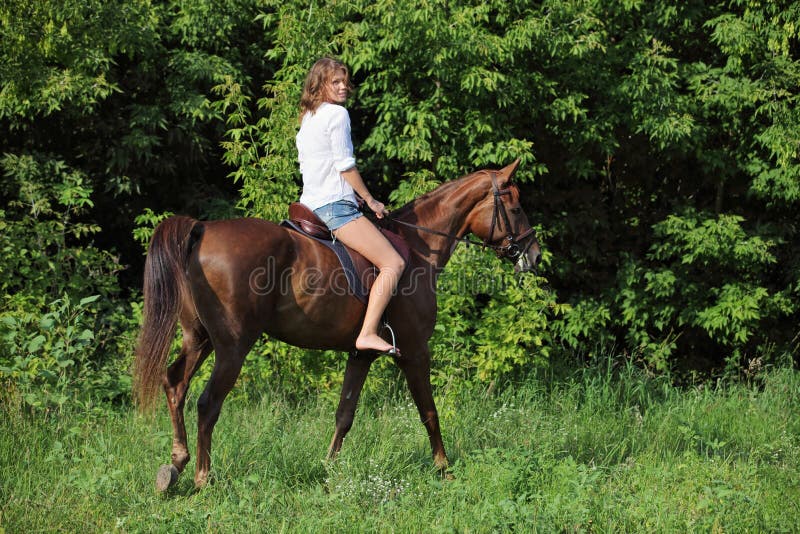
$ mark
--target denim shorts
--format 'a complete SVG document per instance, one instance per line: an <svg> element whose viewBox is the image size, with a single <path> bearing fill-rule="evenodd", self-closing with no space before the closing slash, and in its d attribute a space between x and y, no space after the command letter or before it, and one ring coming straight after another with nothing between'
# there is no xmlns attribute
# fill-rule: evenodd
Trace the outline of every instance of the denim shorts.
<svg viewBox="0 0 800 534"><path fill-rule="evenodd" d="M363 215L359 210L356 204L348 200L338 200L315 209L314 212L328 227L332 232L348 223L359 218Z"/></svg>

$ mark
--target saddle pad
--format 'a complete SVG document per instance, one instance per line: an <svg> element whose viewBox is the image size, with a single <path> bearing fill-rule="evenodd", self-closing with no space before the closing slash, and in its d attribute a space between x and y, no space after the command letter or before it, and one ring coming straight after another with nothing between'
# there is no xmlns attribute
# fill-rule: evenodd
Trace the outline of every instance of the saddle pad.
<svg viewBox="0 0 800 534"><path fill-rule="evenodd" d="M309 234L302 229L295 221L284 220L279 224L282 226L298 232L309 237L331 249L336 255L340 262L348 282L352 294L365 304L368 301L369 289L362 284L360 274L357 270L349 251L340 241L320 238Z"/></svg>

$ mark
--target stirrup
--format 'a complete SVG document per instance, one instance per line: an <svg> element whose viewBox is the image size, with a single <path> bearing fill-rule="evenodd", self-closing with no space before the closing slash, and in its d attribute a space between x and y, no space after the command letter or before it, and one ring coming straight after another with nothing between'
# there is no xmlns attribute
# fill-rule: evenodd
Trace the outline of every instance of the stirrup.
<svg viewBox="0 0 800 534"><path fill-rule="evenodd" d="M396 344L396 338L393 330L386 320L381 325L382 329L388 329L391 336L391 348L384 351L376 349L359 349L354 347L354 351L353 353L356 357L360 353L367 353L371 352L376 353L380 355L388 355L397 358L401 357L401 354Z"/></svg>
<svg viewBox="0 0 800 534"><path fill-rule="evenodd" d="M395 334L392 328L389 324L388 321L384 321L382 325L383 328L388 330L391 336L391 342L392 348L384 352L384 353L393 357L399 357L400 353L397 347Z"/></svg>

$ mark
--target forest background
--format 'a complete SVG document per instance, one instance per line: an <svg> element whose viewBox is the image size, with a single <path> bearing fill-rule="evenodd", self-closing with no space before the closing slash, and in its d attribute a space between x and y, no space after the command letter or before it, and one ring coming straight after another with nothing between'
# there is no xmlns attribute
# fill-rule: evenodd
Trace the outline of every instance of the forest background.
<svg viewBox="0 0 800 534"><path fill-rule="evenodd" d="M34 409L130 401L130 364L141 316L141 277L145 247L155 224L170 212L211 219L248 215L279 221L300 191L294 143L299 93L304 75L317 57L334 54L350 65L357 91L349 105L359 166L373 191L396 207L444 182L481 168L499 168L519 157L523 204L542 241L544 260L539 273L517 277L490 253L473 248L460 249L440 280L438 325L432 340L434 382L441 388L494 383L572 356L588 361L611 350L649 372L687 381L750 375L775 364L796 365L800 348L800 108L800 4L794 2L728 1L461 1L133 0L4 0L0 6L0 288L0 400ZM240 379L239 395L259 391L266 382L289 392L332 391L340 379L341 354L298 350L264 338L253 351Z"/></svg>

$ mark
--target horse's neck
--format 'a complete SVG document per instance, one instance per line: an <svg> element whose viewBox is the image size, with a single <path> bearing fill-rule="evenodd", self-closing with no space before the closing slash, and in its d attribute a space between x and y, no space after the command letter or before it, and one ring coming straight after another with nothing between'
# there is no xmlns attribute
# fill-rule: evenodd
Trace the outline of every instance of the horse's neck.
<svg viewBox="0 0 800 534"><path fill-rule="evenodd" d="M470 214L485 197L485 188L481 185L482 176L471 176L449 183L416 201L401 219L421 227L452 236L462 238L468 231L469 226L468 221ZM407 238L413 246L437 272L442 270L449 260L457 243L453 238L422 230L412 230L407 232Z"/></svg>

